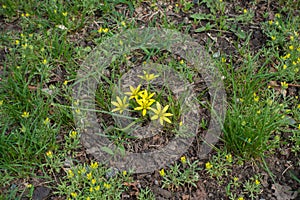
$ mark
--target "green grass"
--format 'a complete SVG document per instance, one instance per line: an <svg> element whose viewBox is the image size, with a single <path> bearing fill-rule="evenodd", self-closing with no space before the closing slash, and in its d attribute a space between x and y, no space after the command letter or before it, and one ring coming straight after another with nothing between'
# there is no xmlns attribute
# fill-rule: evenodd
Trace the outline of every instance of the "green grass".
<svg viewBox="0 0 300 200"><path fill-rule="evenodd" d="M13 26L1 29L0 40L0 49L5 58L0 65L0 182L1 198L16 199L26 190L33 191L34 186L26 188L21 184L12 189L11 184L21 179L30 182L30 177L36 177L36 172L42 172L41 178L59 195L66 197L74 197L74 191L79 196L87 198L91 185L90 180L85 176L78 174L78 169L88 168L88 163L80 163L77 159L77 154L81 146L79 141L80 132L74 125L72 111L72 87L76 77L76 71L95 46L126 29L139 27L142 22L133 17L134 10L146 2L140 1L91 1L87 0L65 1L10 1L0 1L0 16L4 16L4 22ZM249 44L250 36L233 24L253 25L253 11L249 8L236 8L239 15L234 17L226 15L226 7L230 5L225 1L199 1L211 12L212 16L192 12L192 3L180 0L172 6L174 13L189 13L194 21L190 23L175 23L163 13L154 15L147 25L174 29L186 33L194 26L200 27L195 32L215 31L219 37L225 37L228 32L238 36L234 44L238 48L236 55L214 54L215 40L208 40L206 47L213 54L212 58L223 76L228 98L228 107L221 140L224 145L209 162L213 167L206 169L209 175L221 182L231 170L232 163L226 159L226 155L233 154L239 161L247 159L260 160L279 149L281 145L290 144L293 155L300 155L300 113L299 94L290 94L289 88L299 88L300 76L300 49L299 42L300 18L295 16L294 10L300 7L292 1L280 2L282 6L274 17L264 12L264 22L254 25L261 27L267 38L266 45L256 52L251 51ZM152 61L170 66L191 83L197 75L189 66L190 62L153 49L140 49L116 60L110 66L110 79L105 79L97 91L96 100L98 106L106 111L105 115L112 115L111 95L115 83L129 69L126 65ZM200 170L193 163L175 164L166 168L166 176L161 177L163 185L167 188L174 188L184 185L195 185L196 179L186 179ZM171 118L174 124L165 127L166 131L173 132L168 129L179 128L180 105L166 87L157 93L157 100L164 105L170 104L169 111L175 115ZM111 187L106 186L109 192L105 193L102 185L97 195L109 196L117 199L128 187L123 183L132 181L131 174L126 175L119 173L116 178L96 181L109 182ZM257 187L253 182L260 178L254 177L243 183L228 182L228 197L237 198L231 191L235 188L244 188L246 194L251 198L259 193ZM113 127L116 135L112 136L123 152L123 146L130 137L117 127ZM153 194L145 187L139 195L139 199L154 199ZM73 177L63 166L68 156L74 164L70 169L74 171ZM104 165L95 170L96 176L104 176L109 171ZM166 8L154 3L148 8L154 11ZM118 12L116 6L125 6L129 14ZM205 94L197 96L200 103ZM77 136L72 135L73 130L78 132ZM106 128L112 124L103 124ZM289 138L282 138L285 133ZM61 175L57 180L52 178ZM198 26L204 22L206 26ZM28 197L33 194L29 192Z"/></svg>

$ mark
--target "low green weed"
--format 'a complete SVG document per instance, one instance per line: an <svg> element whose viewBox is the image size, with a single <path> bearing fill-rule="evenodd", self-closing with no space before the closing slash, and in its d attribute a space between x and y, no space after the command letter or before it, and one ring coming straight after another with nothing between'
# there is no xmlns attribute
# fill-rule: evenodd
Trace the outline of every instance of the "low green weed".
<svg viewBox="0 0 300 200"><path fill-rule="evenodd" d="M220 185L222 185L224 180L223 180L226 175L227 177L232 170L232 166L233 162L232 155L225 152L218 151L216 155L215 155L205 164L205 168L207 172L210 176L212 178L216 178Z"/></svg>
<svg viewBox="0 0 300 200"><path fill-rule="evenodd" d="M160 170L160 174L162 178L162 187L165 188L171 188L172 190L176 189L180 186L184 186L186 184L196 187L196 183L199 179L199 175L198 175L197 171L201 170L200 169L198 165L198 161L196 161L192 163L184 156L182 157L181 158L181 163L178 164L176 163L169 168L168 170L162 169Z"/></svg>
<svg viewBox="0 0 300 200"><path fill-rule="evenodd" d="M114 177L107 177L108 170L104 166L99 166L97 162L93 162L89 165L84 164L82 165L80 164L71 168L66 171L67 175L61 178L60 184L58 185L56 193L60 195L65 196L69 199L120 199L123 192L126 191L127 187L126 185L132 181L129 174L125 171L117 173Z"/></svg>

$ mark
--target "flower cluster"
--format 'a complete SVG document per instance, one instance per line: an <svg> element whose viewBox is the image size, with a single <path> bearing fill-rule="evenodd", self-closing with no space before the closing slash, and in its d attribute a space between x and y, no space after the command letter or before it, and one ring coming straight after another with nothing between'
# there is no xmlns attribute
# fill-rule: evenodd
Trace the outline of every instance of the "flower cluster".
<svg viewBox="0 0 300 200"><path fill-rule="evenodd" d="M75 199L111 199L114 197L120 196L123 191L125 187L124 182L130 183L131 179L129 174L125 171L116 174L109 179L105 178L107 173L107 169L97 163L92 161L89 165L83 164L85 165L79 165L75 167L71 168L66 171L66 176L59 188L60 192L66 194L68 200Z"/></svg>
<svg viewBox="0 0 300 200"><path fill-rule="evenodd" d="M140 111L142 116L144 117L149 112L147 111L152 111L151 115L151 120L159 120L160 124L163 125L164 121L172 124L171 119L167 118L173 116L173 114L167 112L169 107L169 105L167 105L163 107L158 101L153 98L155 96L155 92L152 93L146 89L142 90L141 89L141 84L136 87L130 86L130 91L124 93L128 96L124 96L122 100L119 96L116 97L116 101L114 101L110 102L116 107L111 111L113 112L117 112L118 110L121 115L125 110L127 110L130 105L133 107L133 111ZM150 74L144 71L144 76L138 75L138 77L147 81L148 82L158 77L158 75ZM156 101L156 108L151 107ZM128 99L129 101L126 100Z"/></svg>

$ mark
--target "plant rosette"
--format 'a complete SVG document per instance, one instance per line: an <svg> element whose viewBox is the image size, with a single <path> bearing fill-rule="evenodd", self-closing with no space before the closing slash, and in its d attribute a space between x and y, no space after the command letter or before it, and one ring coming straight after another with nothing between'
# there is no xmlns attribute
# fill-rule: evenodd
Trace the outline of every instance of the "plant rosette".
<svg viewBox="0 0 300 200"><path fill-rule="evenodd" d="M180 135L193 138L197 134L198 128L198 113L199 109L192 91L192 87L173 69L171 67L154 63L147 63L140 66L138 66L130 70L125 74L122 77L119 81L119 85L115 87L112 99L119 97L122 99L127 96L129 107L122 112L122 115L113 115L114 120L118 127L126 132L126 133L139 139L152 137L163 131L164 125L170 123L174 129L180 122L179 131ZM172 96L174 96L174 100L180 105L180 121L166 121L164 117L159 118L155 118L155 111L157 104L160 104L162 110L168 108L171 102L162 101L167 97L163 95L166 93L163 88L172 92ZM142 99L138 95L133 99L134 92L141 93L146 90L148 95L152 94L151 100L153 100L148 108L146 107L144 117L142 110L135 110L141 106L136 102ZM167 120L172 118L173 114L168 110L165 111ZM138 115L136 123L131 119ZM130 88L140 90L131 92ZM160 93L161 98L157 98ZM172 130L167 131L171 132Z"/></svg>
<svg viewBox="0 0 300 200"><path fill-rule="evenodd" d="M185 82L177 71L170 69L170 67L157 64L150 64L143 66L135 66L121 77L110 99L114 104L110 110L97 110L95 103L95 92L99 84L103 84L100 78L106 78L103 73L118 56L129 55L133 50L144 48L156 48L160 50L166 50L175 55L179 55L182 59L187 60L193 65L193 69L202 75L209 91L211 112L209 126L203 137L203 143L200 148L199 158L205 158L219 138L226 111L226 95L221 76L203 47L202 47L189 36L173 30L152 28L127 30L107 40L91 52L78 71L76 80L73 89L73 112L75 124L81 133L80 139L88 154L93 155L96 160L102 163L107 163L121 170L130 170L136 173L152 172L162 168L180 158L189 148L197 133L200 120L201 122L196 96L189 83ZM172 123L179 123L178 127L182 132L174 137L165 145L159 149L147 152L141 152L135 153L127 151L118 154L118 146L109 139L107 127L100 124L95 112L100 112L113 115L114 127L132 136L139 138L151 137L159 132L163 127L160 122L161 115L155 117L153 110L157 106L156 113L170 113L165 108L169 103L162 94L161 111L155 101L150 105L146 105L146 112L139 108L135 111L142 112L142 117L133 115L126 108L133 109L137 106L129 107L132 102L127 104L128 97L125 93L130 92L130 86L137 88L140 84L149 93L157 93L161 87L171 91L172 101L180 103L179 117ZM171 116L163 115L166 123ZM165 129L166 133L176 126L171 124L170 129ZM136 118L143 119L145 123L140 123ZM154 87L148 89L149 84ZM124 112L115 112L122 110Z"/></svg>

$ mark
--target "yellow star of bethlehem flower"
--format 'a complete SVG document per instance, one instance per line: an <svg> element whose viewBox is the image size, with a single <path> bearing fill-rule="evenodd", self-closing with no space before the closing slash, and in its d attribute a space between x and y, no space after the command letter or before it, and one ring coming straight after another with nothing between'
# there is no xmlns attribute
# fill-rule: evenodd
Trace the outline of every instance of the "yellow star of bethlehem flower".
<svg viewBox="0 0 300 200"><path fill-rule="evenodd" d="M21 116L21 117L26 118L30 117L29 116L29 112L24 111L22 115Z"/></svg>
<svg viewBox="0 0 300 200"><path fill-rule="evenodd" d="M148 109L150 109L150 107L155 101L154 99L150 99L156 94L154 93L149 93L149 95L147 90L144 90L138 93L138 97L140 97L140 99L136 99L136 102L140 105L137 107L133 109L136 110L142 110L142 116L145 116Z"/></svg>
<svg viewBox="0 0 300 200"><path fill-rule="evenodd" d="M138 77L147 81L148 82L158 77L159 77L159 75L149 74L145 71L143 71L144 75L143 76L139 75L138 76Z"/></svg>
<svg viewBox="0 0 300 200"><path fill-rule="evenodd" d="M90 167L93 169L97 169L99 165L98 166L98 162L91 162Z"/></svg>
<svg viewBox="0 0 300 200"><path fill-rule="evenodd" d="M120 97L117 96L117 102L113 101L111 103L115 106L117 107L113 109L112 112L114 112L119 111L120 113L121 115L122 113L129 105L128 103L127 105L127 97L126 95L123 99L123 102L120 98Z"/></svg>
<svg viewBox="0 0 300 200"><path fill-rule="evenodd" d="M155 95L155 91L154 93L149 93L149 95L147 90L144 90L138 93L138 94L142 99L155 102L155 100L154 99L150 99Z"/></svg>
<svg viewBox="0 0 300 200"><path fill-rule="evenodd" d="M159 172L162 177L165 176L165 173L164 169L161 169Z"/></svg>
<svg viewBox="0 0 300 200"><path fill-rule="evenodd" d="M170 113L166 113L169 107L169 105L165 106L162 110L162 107L160 103L158 101L156 104L157 109L149 108L156 114L151 117L151 120L154 120L159 119L161 125L163 125L164 120L165 121L169 123L172 123L170 119L166 118L174 115Z"/></svg>
<svg viewBox="0 0 300 200"><path fill-rule="evenodd" d="M130 87L130 91L132 92L125 92L125 94L130 96L129 99L134 99L132 98L138 99L139 93L139 92L141 85L140 86L139 84L137 88L135 88L131 86Z"/></svg>

